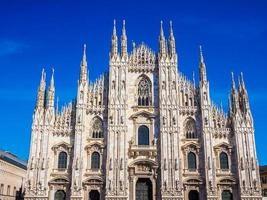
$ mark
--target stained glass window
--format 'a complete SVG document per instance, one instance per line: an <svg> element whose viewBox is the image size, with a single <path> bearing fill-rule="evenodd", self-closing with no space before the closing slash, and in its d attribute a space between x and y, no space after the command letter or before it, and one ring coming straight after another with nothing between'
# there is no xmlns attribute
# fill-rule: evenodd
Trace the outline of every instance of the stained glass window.
<svg viewBox="0 0 267 200"><path fill-rule="evenodd" d="M196 169L196 157L195 153L191 152L189 152L188 155L188 169L191 171L195 171Z"/></svg>
<svg viewBox="0 0 267 200"><path fill-rule="evenodd" d="M139 82L138 87L138 105L141 106L148 106L152 104L151 85L150 81L146 78L143 77Z"/></svg>
<svg viewBox="0 0 267 200"><path fill-rule="evenodd" d="M186 138L190 139L191 138L197 138L196 129L195 121L194 120L190 118L189 120L188 118L185 124L185 132Z"/></svg>
<svg viewBox="0 0 267 200"><path fill-rule="evenodd" d="M92 131L92 138L103 138L103 125L102 121L98 118L96 118L93 120Z"/></svg>
<svg viewBox="0 0 267 200"><path fill-rule="evenodd" d="M91 169L95 169L95 170L100 168L100 156L98 152L93 152L91 158Z"/></svg>
<svg viewBox="0 0 267 200"><path fill-rule="evenodd" d="M61 169L62 170L67 168L67 153L65 152L61 152L59 153L58 162L58 169Z"/></svg>
<svg viewBox="0 0 267 200"><path fill-rule="evenodd" d="M232 194L229 190L224 190L222 193L222 200L232 200L233 199Z"/></svg>
<svg viewBox="0 0 267 200"><path fill-rule="evenodd" d="M139 127L138 130L138 145L149 145L149 128L147 126L143 125Z"/></svg>
<svg viewBox="0 0 267 200"><path fill-rule="evenodd" d="M66 199L66 195L64 191L62 190L58 190L57 192L56 190L55 196L55 200L65 200Z"/></svg>
<svg viewBox="0 0 267 200"><path fill-rule="evenodd" d="M223 169L229 169L228 159L228 155L224 152L220 153L220 168Z"/></svg>

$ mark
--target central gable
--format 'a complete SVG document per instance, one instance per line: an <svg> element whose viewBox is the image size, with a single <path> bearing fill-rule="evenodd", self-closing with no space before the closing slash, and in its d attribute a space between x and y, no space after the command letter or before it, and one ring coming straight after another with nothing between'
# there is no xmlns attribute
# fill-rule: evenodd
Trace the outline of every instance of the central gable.
<svg viewBox="0 0 267 200"><path fill-rule="evenodd" d="M143 43L136 48L134 46L134 48L129 57L129 71L143 72L154 71L154 70L156 66L156 56L154 52L146 45Z"/></svg>

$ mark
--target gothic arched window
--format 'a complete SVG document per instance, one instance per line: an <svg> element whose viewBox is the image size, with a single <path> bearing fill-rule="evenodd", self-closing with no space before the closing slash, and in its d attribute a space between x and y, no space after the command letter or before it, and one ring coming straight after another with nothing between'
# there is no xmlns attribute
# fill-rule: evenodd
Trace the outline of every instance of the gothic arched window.
<svg viewBox="0 0 267 200"><path fill-rule="evenodd" d="M65 191L61 190L57 190L59 191L56 191L54 198L56 200L65 200L66 199L66 195Z"/></svg>
<svg viewBox="0 0 267 200"><path fill-rule="evenodd" d="M221 152L220 155L220 168L226 170L224 169L229 169L228 156L225 152Z"/></svg>
<svg viewBox="0 0 267 200"><path fill-rule="evenodd" d="M152 103L152 94L151 83L149 79L144 77L142 77L138 84L138 105L141 106L150 106Z"/></svg>
<svg viewBox="0 0 267 200"><path fill-rule="evenodd" d="M195 171L196 169L196 157L195 153L191 152L189 152L188 155L188 169L191 171Z"/></svg>
<svg viewBox="0 0 267 200"><path fill-rule="evenodd" d="M191 118L189 118L188 120L187 118L184 129L186 137L186 138L190 139L193 138L197 138L196 130L196 126L195 121Z"/></svg>
<svg viewBox="0 0 267 200"><path fill-rule="evenodd" d="M94 169L95 170L100 168L100 154L97 152L93 152L91 156L91 169Z"/></svg>
<svg viewBox="0 0 267 200"><path fill-rule="evenodd" d="M233 197L232 193L228 190L224 190L221 195L222 198L220 199L225 200L232 200L233 198Z"/></svg>
<svg viewBox="0 0 267 200"><path fill-rule="evenodd" d="M138 130L138 145L149 145L149 128L147 126L143 125L139 127Z"/></svg>
<svg viewBox="0 0 267 200"><path fill-rule="evenodd" d="M101 120L102 119L100 119L96 117L97 118L94 118L92 126L92 138L103 138L103 124Z"/></svg>
<svg viewBox="0 0 267 200"><path fill-rule="evenodd" d="M63 170L67 168L67 153L62 151L62 152L59 153L58 160L58 169L59 169Z"/></svg>

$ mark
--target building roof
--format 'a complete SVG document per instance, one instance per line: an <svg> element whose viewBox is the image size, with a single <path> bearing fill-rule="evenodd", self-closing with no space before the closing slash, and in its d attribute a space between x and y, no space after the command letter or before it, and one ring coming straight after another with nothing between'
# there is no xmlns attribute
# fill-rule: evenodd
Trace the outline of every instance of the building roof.
<svg viewBox="0 0 267 200"><path fill-rule="evenodd" d="M27 162L20 159L15 155L7 151L1 150L0 151L0 159L9 163L25 170L27 170Z"/></svg>
<svg viewBox="0 0 267 200"><path fill-rule="evenodd" d="M262 166L258 167L260 168L260 172L267 172L267 165Z"/></svg>

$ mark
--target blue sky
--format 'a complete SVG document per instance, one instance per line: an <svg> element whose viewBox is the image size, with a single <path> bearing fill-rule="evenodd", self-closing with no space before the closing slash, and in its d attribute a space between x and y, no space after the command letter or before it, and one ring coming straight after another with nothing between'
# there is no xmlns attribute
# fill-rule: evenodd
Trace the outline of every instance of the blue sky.
<svg viewBox="0 0 267 200"><path fill-rule="evenodd" d="M233 71L236 75L243 72L250 99L251 108L254 115L256 144L260 164L267 164L266 145L267 138L266 129L267 97L266 70L267 46L267 2L263 0L239 1L228 0L218 1L189 1L169 0L161 1L149 0L121 1L117 0L109 1L82 1L44 0L26 1L2 0L0 4L0 85L1 127L0 148L13 152L22 158L27 160L29 149L32 116L41 70L44 66L50 79L52 65L55 69L55 76L56 94L59 98L59 104L62 105L75 98L83 43L87 43L87 55L90 74L90 79L93 80L108 69L108 58L113 19L117 20L117 27L120 34L122 21L125 18L129 48L133 39L137 44L143 41L151 47L154 51L158 51L158 37L160 20L164 21L165 34L168 35L168 22L172 19L176 40L176 44L179 57L179 70L191 79L193 70L198 75L199 44L202 44L205 59L212 98L219 105L221 100L226 111L227 105L227 97L230 87L230 72Z"/></svg>

